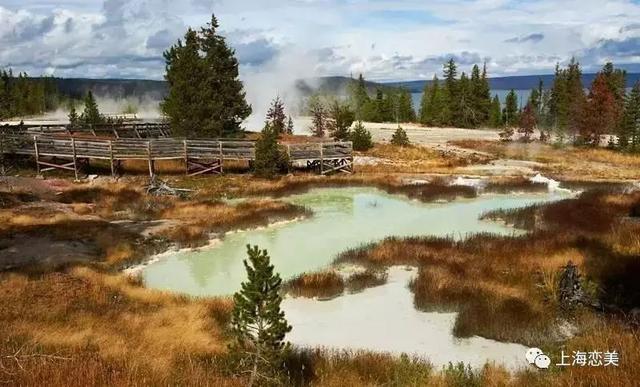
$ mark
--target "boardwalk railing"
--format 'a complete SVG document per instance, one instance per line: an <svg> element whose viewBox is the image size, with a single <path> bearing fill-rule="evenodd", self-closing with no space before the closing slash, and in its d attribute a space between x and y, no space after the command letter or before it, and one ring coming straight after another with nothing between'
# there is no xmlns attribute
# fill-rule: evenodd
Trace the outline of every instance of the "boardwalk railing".
<svg viewBox="0 0 640 387"><path fill-rule="evenodd" d="M129 138L157 138L170 137L171 132L168 124L160 123L126 123L118 124L114 123L112 124L84 125L75 126L73 125L51 124L36 125L32 124L8 125L0 125L0 131L11 134L44 134L53 135L57 134L76 135L80 134L98 137Z"/></svg>
<svg viewBox="0 0 640 387"><path fill-rule="evenodd" d="M65 136L13 134L0 131L0 155L10 154L31 156L35 157L38 173L56 169L74 170L77 178L79 165L88 163L92 159L109 161L113 175L124 160L147 160L150 174L154 174L154 162L160 160L184 160L187 174L192 175L207 173L221 173L224 160L238 160L253 161L255 157L255 143L251 141L225 140L197 140L170 138L148 139L121 138L117 139L83 138ZM353 168L352 142L323 142L321 143L303 143L282 145L291 161L306 161L309 167L317 168L323 174L334 172L352 172Z"/></svg>

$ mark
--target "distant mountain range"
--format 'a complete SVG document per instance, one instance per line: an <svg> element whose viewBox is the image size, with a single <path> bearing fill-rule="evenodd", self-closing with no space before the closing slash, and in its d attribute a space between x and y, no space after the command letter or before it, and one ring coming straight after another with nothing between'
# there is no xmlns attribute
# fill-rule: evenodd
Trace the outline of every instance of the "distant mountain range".
<svg viewBox="0 0 640 387"><path fill-rule="evenodd" d="M89 89L98 96L116 98L126 98L131 97L145 99L160 100L166 95L167 87L166 81L134 79L99 79L77 78L55 78L58 89L62 94L76 98L81 98ZM319 92L327 94L345 94L352 78L347 77L333 76L299 80L295 82L295 87L304 95L309 95L315 92ZM522 90L538 87L538 82L542 80L546 89L553 85L554 75L541 75L515 76L489 78L491 90L507 90L511 89ZM391 82L378 82L366 81L366 87L370 93L374 93L376 88L395 87L405 87L413 93L420 93L430 81L417 80L415 81ZM628 73L627 78L627 86L631 87L640 80L640 73ZM585 87L589 87L597 74L583 74L583 82Z"/></svg>

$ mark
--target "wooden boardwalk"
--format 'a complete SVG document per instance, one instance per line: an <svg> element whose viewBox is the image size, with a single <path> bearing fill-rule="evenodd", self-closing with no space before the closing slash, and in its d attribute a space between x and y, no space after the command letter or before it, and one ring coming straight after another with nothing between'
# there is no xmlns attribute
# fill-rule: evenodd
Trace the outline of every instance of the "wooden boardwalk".
<svg viewBox="0 0 640 387"><path fill-rule="evenodd" d="M148 162L150 176L155 173L155 162L162 160L183 160L187 175L197 175L207 173L222 173L224 161L233 160L243 160L251 162L255 160L255 143L251 141L213 140L198 140L171 138L119 138L109 139L46 134L34 134L22 132L14 133L0 130L0 155L4 161L6 155L17 155L34 157L38 174L56 169L74 171L77 180L80 168L92 160L105 160L109 163L113 177L119 172L122 160L143 160ZM318 142L313 143L281 144L292 162L306 162L306 166L317 169L320 174L336 172L352 173L353 169L352 142Z"/></svg>

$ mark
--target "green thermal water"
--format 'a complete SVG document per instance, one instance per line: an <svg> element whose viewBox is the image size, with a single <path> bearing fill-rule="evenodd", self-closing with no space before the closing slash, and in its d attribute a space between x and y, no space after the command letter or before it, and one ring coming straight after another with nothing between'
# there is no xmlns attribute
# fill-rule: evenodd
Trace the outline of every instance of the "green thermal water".
<svg viewBox="0 0 640 387"><path fill-rule="evenodd" d="M367 243L377 241L389 236L422 236L426 235L462 237L467 234L480 232L513 233L513 229L494 223L482 221L478 219L483 212L500 208L514 208L561 198L556 194L525 194L491 195L445 203L434 203L426 204L411 200L399 195L389 195L379 190L367 188L335 188L329 189L316 189L304 194L291 196L283 200L309 207L315 213L311 218L261 229L227 234L220 243L195 251L184 251L162 255L161 259L145 267L143 273L147 287L171 290L196 295L228 295L239 289L241 281L247 276L242 262L246 255L246 244L252 244L268 250L276 270L286 279L304 272L313 271L329 265L340 252Z"/></svg>

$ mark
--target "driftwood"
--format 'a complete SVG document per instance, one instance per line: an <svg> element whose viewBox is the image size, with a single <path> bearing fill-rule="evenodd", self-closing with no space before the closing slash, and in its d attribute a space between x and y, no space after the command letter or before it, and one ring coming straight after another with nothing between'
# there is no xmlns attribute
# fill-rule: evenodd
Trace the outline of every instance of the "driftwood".
<svg viewBox="0 0 640 387"><path fill-rule="evenodd" d="M155 175L153 175L150 180L148 185L146 187L146 192L151 195L158 196L175 196L185 198L194 190L186 189L182 189L170 187L168 184L160 179Z"/></svg>

